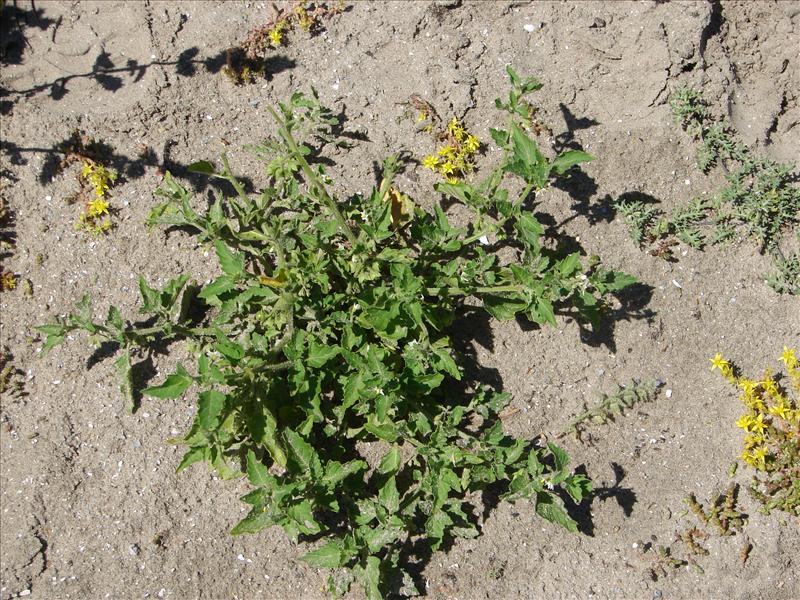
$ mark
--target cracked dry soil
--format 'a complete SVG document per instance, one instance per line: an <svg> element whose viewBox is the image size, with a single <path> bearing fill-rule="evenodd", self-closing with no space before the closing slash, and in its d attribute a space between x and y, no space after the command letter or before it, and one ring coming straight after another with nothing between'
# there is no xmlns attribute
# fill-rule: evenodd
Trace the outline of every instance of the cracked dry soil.
<svg viewBox="0 0 800 600"><path fill-rule="evenodd" d="M201 598L320 598L327 574L295 560L301 552L278 530L235 539L227 533L243 514L242 483L217 481L204 466L175 475L181 449L164 443L191 423L193 398L164 402L148 399L136 415L126 415L110 359L86 367L91 351L84 336L41 358L33 327L69 310L86 289L93 293L98 313L114 303L130 318L136 312L138 273L159 284L186 270L202 281L216 274L201 248L184 232L148 231L143 224L165 169L185 178L187 164L228 152L237 171L263 184L260 168L241 148L272 131L265 107L314 84L325 104L343 112L348 129L365 133L368 141L333 156L339 190L366 190L374 181L372 161L401 149L420 159L434 143L398 117L411 93L430 101L441 115L458 116L486 143L498 121L492 101L506 89L505 64L540 78L545 86L533 97L556 142L583 148L597 156L570 185L543 193L541 206L584 251L638 277L645 287L603 332L591 335L566 319L554 329L525 329L515 322L494 324L475 345L475 355L515 396L506 427L523 438L559 431L585 402L633 378L661 377L672 392L598 432L591 447L565 439L566 448L602 490L586 510L582 535L566 535L533 516L529 506L499 505L483 523L482 534L432 558L420 574L429 598L722 598L787 600L800 597L798 519L762 515L743 493L753 551L744 566L738 559L741 537L710 540L703 574L683 568L652 582L643 543L669 544L684 522L682 499L690 492L704 499L728 485L727 469L740 450L734 423L740 411L734 391L708 370L708 358L719 351L750 374L773 365L783 345L800 344L800 309L797 298L776 295L761 279L771 262L747 241L701 252L680 248L673 264L638 251L609 200L630 192L658 200L666 210L721 187L722 174L701 175L694 166L694 145L673 121L666 99L680 83L700 86L716 114L725 115L745 140L778 160L796 160L800 139L800 4L796 2L356 2L315 37L296 35L268 60L268 79L238 88L220 73L225 51L267 18L267 2L6 2L3 23L1 192L14 212L15 249L2 263L32 284L31 298L20 289L0 295L2 344L9 348L24 379L24 395L3 396L0 411L0 599ZM74 172L57 173L55 148L78 128L105 142L122 179L113 190L117 229L94 240L72 229L78 210L63 200L76 188ZM421 201L434 202L432 173L413 165L398 179L403 190ZM158 356L148 378L169 372L175 357ZM192 180L201 202L211 190Z"/></svg>

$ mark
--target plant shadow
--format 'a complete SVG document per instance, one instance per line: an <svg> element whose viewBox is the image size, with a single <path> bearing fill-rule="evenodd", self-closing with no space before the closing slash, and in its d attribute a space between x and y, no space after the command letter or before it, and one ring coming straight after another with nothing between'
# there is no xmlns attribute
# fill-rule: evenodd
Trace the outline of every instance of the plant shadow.
<svg viewBox="0 0 800 600"><path fill-rule="evenodd" d="M26 48L31 48L26 36L26 29L33 28L45 31L57 21L44 16L44 10L36 7L35 1L31 0L29 8L20 8L18 0L3 3L0 15L0 64L21 64Z"/></svg>

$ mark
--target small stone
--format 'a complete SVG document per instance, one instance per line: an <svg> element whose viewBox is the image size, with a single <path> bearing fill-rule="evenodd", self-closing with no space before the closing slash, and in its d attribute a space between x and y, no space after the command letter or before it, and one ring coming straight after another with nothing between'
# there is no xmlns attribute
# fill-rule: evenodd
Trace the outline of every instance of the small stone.
<svg viewBox="0 0 800 600"><path fill-rule="evenodd" d="M129 553L133 556L138 556L140 552L140 547L136 544L132 544L129 548Z"/></svg>
<svg viewBox="0 0 800 600"><path fill-rule="evenodd" d="M671 389L667 389L665 392L665 395L668 399L671 398L672 394L672 390Z"/></svg>
<svg viewBox="0 0 800 600"><path fill-rule="evenodd" d="M536 27L534 24L530 23L526 23L523 27L523 28L526 32L531 33L535 31Z"/></svg>

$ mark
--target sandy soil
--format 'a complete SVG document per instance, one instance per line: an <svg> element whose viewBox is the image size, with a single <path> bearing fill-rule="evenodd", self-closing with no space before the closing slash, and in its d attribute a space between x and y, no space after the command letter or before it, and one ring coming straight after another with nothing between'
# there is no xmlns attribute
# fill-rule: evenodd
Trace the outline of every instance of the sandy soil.
<svg viewBox="0 0 800 600"><path fill-rule="evenodd" d="M325 33L314 38L298 35L269 61L270 79L238 88L219 72L227 49L268 16L266 2L52 2L20 0L3 15L2 116L2 190L15 214L16 249L2 264L32 283L32 298L19 289L0 295L1 335L23 373L24 395L2 398L0 441L0 598L320 598L327 573L305 566L280 529L236 540L227 533L242 515L244 483L218 481L201 465L176 476L181 450L164 443L191 423L193 398L167 402L147 400L137 415L126 415L111 359L86 367L92 351L84 336L43 357L33 327L69 310L84 291L92 290L99 315L112 302L133 318L138 273L158 283L187 270L202 280L215 274L205 252L187 234L145 230L144 223L164 168L181 178L188 163L230 152L233 165L259 185L265 177L241 148L271 131L265 107L313 84L326 104L344 111L349 129L365 133L370 140L336 156L339 186L365 190L373 184L373 160L403 149L420 158L434 143L398 118L410 93L421 94L443 115L458 115L485 141L498 121L492 100L506 89L506 63L546 84L535 98L558 143L579 145L599 157L565 188L547 191L540 207L587 251L640 278L643 284L602 332L592 335L563 320L557 329L526 330L514 322L495 326L475 344L481 365L495 370L519 411L506 421L509 431L527 437L560 431L583 403L633 378L661 377L669 391L612 426L597 428L593 447L566 440L566 447L602 489L584 513L581 535L567 535L533 516L528 505L500 505L485 521L479 538L459 541L445 554L435 555L422 574L430 598L694 598L787 599L800 597L800 535L796 518L760 515L751 499L742 494L753 550L744 567L737 558L744 537L710 538L703 573L681 568L654 582L647 577L646 543L668 544L687 522L682 499L691 492L703 500L728 485L728 467L740 450L740 436L733 423L741 411L733 389L709 370L708 358L719 351L752 374L775 362L784 344L800 345L800 300L775 294L760 277L771 265L749 241L702 252L679 247L674 264L639 252L609 201L627 192L648 196L670 208L721 186L722 175L702 176L694 166L694 145L673 121L666 99L681 82L701 86L717 114L727 115L744 138L777 159L796 160L800 139L800 3L794 2L359 3L327 23ZM72 229L79 209L64 200L77 186L74 169L58 175L55 148L78 127L108 144L123 178L113 191L118 226L108 237L93 239ZM433 175L420 167L408 170L399 182L412 196L433 201ZM173 365L176 353L156 363L153 382ZM745 483L750 474L741 467L735 479Z"/></svg>

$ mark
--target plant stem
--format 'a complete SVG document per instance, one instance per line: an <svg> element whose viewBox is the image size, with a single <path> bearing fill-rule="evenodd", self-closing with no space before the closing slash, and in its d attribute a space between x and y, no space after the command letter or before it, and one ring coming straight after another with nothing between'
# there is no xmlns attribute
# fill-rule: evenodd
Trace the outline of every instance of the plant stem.
<svg viewBox="0 0 800 600"><path fill-rule="evenodd" d="M427 288L426 293L430 295L437 295L445 291L450 295L468 295L476 293L484 294L499 293L521 292L525 289L523 286L517 285L506 285L502 286L496 286L478 287L472 292L467 292L458 288L453 287L447 288Z"/></svg>
<svg viewBox="0 0 800 600"><path fill-rule="evenodd" d="M342 214L339 210L335 202L328 193L324 184L313 170L300 152L296 142L285 123L271 107L267 108L280 127L279 132L291 154L299 163L307 179L318 192L321 199L333 215L343 233L351 245L355 245L358 240Z"/></svg>
<svg viewBox="0 0 800 600"><path fill-rule="evenodd" d="M224 166L224 178L231 183L240 198L246 205L250 203L250 199L247 197L245 189L233 174L228 161L227 155L223 153L221 158ZM278 268L285 268L286 264L283 242L276 227L271 230L271 241L274 247L276 262Z"/></svg>

